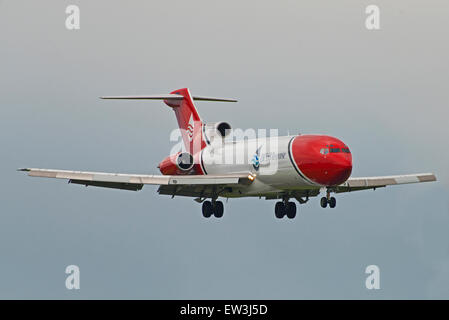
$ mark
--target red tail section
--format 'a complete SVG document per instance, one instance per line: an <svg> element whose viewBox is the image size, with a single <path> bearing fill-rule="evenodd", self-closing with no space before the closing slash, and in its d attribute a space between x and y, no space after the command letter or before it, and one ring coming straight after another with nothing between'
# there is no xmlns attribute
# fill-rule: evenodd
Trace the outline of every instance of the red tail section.
<svg viewBox="0 0 449 320"><path fill-rule="evenodd" d="M203 141L202 130L203 124L198 114L194 105L193 100L208 101L237 102L237 100L231 99L197 96L192 97L187 87L186 88L176 90L169 94L136 96L103 96L102 99L113 99L148 100L164 100L164 102L174 110L183 139L185 150L195 157L207 144Z"/></svg>
<svg viewBox="0 0 449 320"><path fill-rule="evenodd" d="M184 96L183 100L176 100L168 99L163 101L174 110L181 133L186 151L192 154L195 154L205 147L205 143L202 137L202 122L196 109L191 95L188 88L179 89L169 93Z"/></svg>

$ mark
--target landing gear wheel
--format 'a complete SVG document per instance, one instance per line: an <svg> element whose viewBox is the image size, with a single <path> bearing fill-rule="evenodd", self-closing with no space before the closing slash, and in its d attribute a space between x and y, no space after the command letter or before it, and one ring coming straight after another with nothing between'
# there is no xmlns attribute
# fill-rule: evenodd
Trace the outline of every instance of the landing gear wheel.
<svg viewBox="0 0 449 320"><path fill-rule="evenodd" d="M285 206L283 202L277 202L275 206L275 214L276 218L280 219L284 217L285 213Z"/></svg>
<svg viewBox="0 0 449 320"><path fill-rule="evenodd" d="M214 208L213 207L213 212L215 217L220 218L223 216L224 212L224 206L222 202L220 201L215 201Z"/></svg>
<svg viewBox="0 0 449 320"><path fill-rule="evenodd" d="M286 214L289 219L291 219L295 218L297 209L296 206L297 205L293 202L288 202L286 206Z"/></svg>
<svg viewBox="0 0 449 320"><path fill-rule="evenodd" d="M210 201L204 201L202 205L202 213L205 218L207 218L211 217L212 213L213 213L213 209L212 204Z"/></svg>
<svg viewBox="0 0 449 320"><path fill-rule="evenodd" d="M326 208L328 203L328 201L326 197L322 197L320 203L322 208Z"/></svg>
<svg viewBox="0 0 449 320"><path fill-rule="evenodd" d="M336 204L336 200L335 197L331 197L329 200L329 204L330 208L335 208Z"/></svg>

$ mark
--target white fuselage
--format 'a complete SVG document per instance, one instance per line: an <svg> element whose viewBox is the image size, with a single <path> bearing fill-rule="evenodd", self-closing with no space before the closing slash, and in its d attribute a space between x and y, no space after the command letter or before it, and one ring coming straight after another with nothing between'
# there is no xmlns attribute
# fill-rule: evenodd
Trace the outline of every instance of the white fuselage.
<svg viewBox="0 0 449 320"><path fill-rule="evenodd" d="M252 184L241 189L239 193L243 195L258 195L259 193L274 192L278 192L283 189L301 188L313 186L320 188L321 186L301 176L291 156L290 143L296 136L283 136L281 137L272 137L226 142L223 140L207 145L201 152L200 156L201 166L205 174L229 174L233 173L254 175L256 178Z"/></svg>

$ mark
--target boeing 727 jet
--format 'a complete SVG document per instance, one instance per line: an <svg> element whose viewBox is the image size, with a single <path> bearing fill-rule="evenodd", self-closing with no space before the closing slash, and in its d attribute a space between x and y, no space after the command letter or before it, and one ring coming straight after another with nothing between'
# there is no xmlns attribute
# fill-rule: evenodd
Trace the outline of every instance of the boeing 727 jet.
<svg viewBox="0 0 449 320"><path fill-rule="evenodd" d="M253 139L231 140L227 139L232 131L231 127L227 122L206 123L200 118L193 101L237 102L236 100L196 96L192 96L187 88L176 90L169 94L141 96L109 96L102 99L135 99L162 100L174 111L181 133L183 148L162 160L159 165L160 175L111 173L29 168L18 169L28 172L28 176L65 179L72 184L139 191L146 185L159 185L158 193L164 195L193 197L197 202L202 203L202 215L207 218L214 216L218 218L223 217L224 205L220 198L254 197L278 200L275 205L275 218L287 217L291 219L296 216L297 206L293 199L301 205L322 194L320 204L323 208L336 206L336 199L332 194L379 188L393 185L436 181L435 174L429 173L368 177L351 177L352 167L352 156L349 147L339 139L328 135L302 134L292 136L258 137Z"/></svg>

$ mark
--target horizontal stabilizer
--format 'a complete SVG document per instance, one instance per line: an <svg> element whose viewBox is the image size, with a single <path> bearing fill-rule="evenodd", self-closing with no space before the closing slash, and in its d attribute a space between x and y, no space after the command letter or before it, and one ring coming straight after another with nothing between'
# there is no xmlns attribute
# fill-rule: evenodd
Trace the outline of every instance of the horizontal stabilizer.
<svg viewBox="0 0 449 320"><path fill-rule="evenodd" d="M176 94L163 94L159 95L153 95L131 96L105 96L99 97L102 99L106 99L139 100L180 100L184 99L184 96ZM237 100L233 99L224 98L206 97L196 96L192 96L192 100L205 101L230 102L237 102Z"/></svg>
<svg viewBox="0 0 449 320"><path fill-rule="evenodd" d="M233 99L224 98L206 97L196 96L192 96L193 100L204 101L210 101L227 102L237 102L237 100Z"/></svg>

